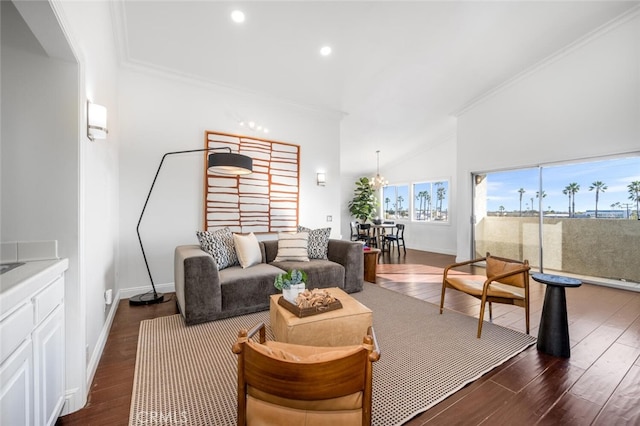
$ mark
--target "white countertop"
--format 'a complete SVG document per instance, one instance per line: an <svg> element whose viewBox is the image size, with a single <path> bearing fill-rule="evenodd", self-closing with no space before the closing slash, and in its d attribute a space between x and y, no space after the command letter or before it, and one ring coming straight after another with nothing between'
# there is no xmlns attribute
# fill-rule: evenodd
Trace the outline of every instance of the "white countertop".
<svg viewBox="0 0 640 426"><path fill-rule="evenodd" d="M0 275L0 319L26 299L30 297L41 288L48 284L55 278L68 269L68 259L50 259L52 260L29 261L24 264Z"/></svg>

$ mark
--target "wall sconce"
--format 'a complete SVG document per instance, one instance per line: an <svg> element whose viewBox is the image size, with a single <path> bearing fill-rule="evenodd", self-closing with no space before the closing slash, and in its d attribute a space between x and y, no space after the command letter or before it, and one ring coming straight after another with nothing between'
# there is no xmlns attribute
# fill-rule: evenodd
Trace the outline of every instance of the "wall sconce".
<svg viewBox="0 0 640 426"><path fill-rule="evenodd" d="M317 173L317 185L320 186L325 186L326 182L326 175L324 172L321 172Z"/></svg>
<svg viewBox="0 0 640 426"><path fill-rule="evenodd" d="M87 137L92 141L99 139L106 139L108 131L107 128L107 112L106 107L87 101Z"/></svg>

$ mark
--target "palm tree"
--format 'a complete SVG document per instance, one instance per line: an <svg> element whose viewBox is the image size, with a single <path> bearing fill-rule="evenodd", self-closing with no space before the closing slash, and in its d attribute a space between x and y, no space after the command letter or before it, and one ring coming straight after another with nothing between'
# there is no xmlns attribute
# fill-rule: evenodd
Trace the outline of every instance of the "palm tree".
<svg viewBox="0 0 640 426"><path fill-rule="evenodd" d="M442 215L442 204L445 197L446 191L447 190L443 187L439 187L437 190L437 200L439 204L439 217L443 216Z"/></svg>
<svg viewBox="0 0 640 426"><path fill-rule="evenodd" d="M418 193L415 198L418 202L418 207L414 210L416 210L416 220L420 220L420 214L422 207L422 198L420 195L420 193Z"/></svg>
<svg viewBox="0 0 640 426"><path fill-rule="evenodd" d="M402 205L402 201L403 203L404 199L402 196L398 196L397 199L397 214L400 215L401 215Z"/></svg>
<svg viewBox="0 0 640 426"><path fill-rule="evenodd" d="M432 217L431 210L431 202L432 202L431 198L431 194L427 191L426 190L426 195L425 200L426 198L427 217L431 220L431 215Z"/></svg>
<svg viewBox="0 0 640 426"><path fill-rule="evenodd" d="M636 216L639 221L640 219L640 211L639 207L640 203L640 181L635 181L631 182L627 187L628 187L629 199L636 203Z"/></svg>
<svg viewBox="0 0 640 426"><path fill-rule="evenodd" d="M570 183L565 189L570 195L571 200L570 217L574 217L575 215L575 195L580 189L580 185L574 182L575 183Z"/></svg>
<svg viewBox="0 0 640 426"><path fill-rule="evenodd" d="M388 197L386 197L385 200L385 206L386 204L385 210L388 214L389 212L389 204L391 201L392 200Z"/></svg>
<svg viewBox="0 0 640 426"><path fill-rule="evenodd" d="M505 207L502 205L499 206L500 216L504 216Z"/></svg>
<svg viewBox="0 0 640 426"><path fill-rule="evenodd" d="M608 188L606 184L604 182L600 181L595 181L590 185L589 190L590 191L596 190L595 214L595 217L598 218L598 209L599 193L604 193Z"/></svg>
<svg viewBox="0 0 640 426"><path fill-rule="evenodd" d="M531 204L531 212L533 216L534 214L534 206L533 201L534 203L534 198L532 197L530 198Z"/></svg>
<svg viewBox="0 0 640 426"><path fill-rule="evenodd" d="M420 217L422 217L424 221L424 215L425 211L424 204L425 204L427 191L420 191L416 196L416 201L417 199L419 203L418 212L417 210L418 215L417 220L420 220Z"/></svg>
<svg viewBox="0 0 640 426"><path fill-rule="evenodd" d="M520 195L519 197L520 205L519 209L520 213L519 215L522 216L522 201L523 195L526 191L525 192L524 188L520 188L518 191Z"/></svg>
<svg viewBox="0 0 640 426"><path fill-rule="evenodd" d="M570 218L571 216L571 203L572 197L571 193L568 188L569 187L565 187L565 189L561 192L565 195L568 195L568 200L569 198L568 205L568 212Z"/></svg>

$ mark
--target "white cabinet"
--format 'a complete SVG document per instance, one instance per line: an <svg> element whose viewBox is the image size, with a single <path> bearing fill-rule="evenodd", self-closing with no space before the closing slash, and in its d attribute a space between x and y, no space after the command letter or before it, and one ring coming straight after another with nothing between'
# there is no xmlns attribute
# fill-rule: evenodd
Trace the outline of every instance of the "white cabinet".
<svg viewBox="0 0 640 426"><path fill-rule="evenodd" d="M4 361L0 367L0 425L22 425L29 426L34 425L34 414L35 410L32 371L33 373L32 360L32 343L30 337L22 343L15 352L13 352L9 358Z"/></svg>
<svg viewBox="0 0 640 426"><path fill-rule="evenodd" d="M41 425L54 425L62 408L64 401L64 321L64 310L60 304L34 331L32 335L34 352L34 385L35 391L34 400L39 412L36 424Z"/></svg>
<svg viewBox="0 0 640 426"><path fill-rule="evenodd" d="M50 274L44 273L38 274L38 280L27 280L23 283L18 283L0 295L0 425L54 425L64 404L65 386L64 286L64 277L59 268L54 268ZM8 301L16 302L9 306Z"/></svg>

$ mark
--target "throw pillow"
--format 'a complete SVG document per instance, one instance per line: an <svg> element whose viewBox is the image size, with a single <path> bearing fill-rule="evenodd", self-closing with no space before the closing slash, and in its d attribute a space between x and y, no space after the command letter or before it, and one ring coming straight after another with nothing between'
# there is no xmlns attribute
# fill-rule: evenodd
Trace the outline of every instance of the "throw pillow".
<svg viewBox="0 0 640 426"><path fill-rule="evenodd" d="M278 252L275 260L276 262L285 261L309 261L308 252L308 233L304 232L294 233L284 233L280 232L278 239Z"/></svg>
<svg viewBox="0 0 640 426"><path fill-rule="evenodd" d="M262 262L262 254L258 240L252 231L249 235L233 234L233 239L237 256L242 269L258 264Z"/></svg>
<svg viewBox="0 0 640 426"><path fill-rule="evenodd" d="M228 267L238 265L238 258L234 246L233 235L231 231L228 227L223 228L212 231L197 231L196 233L202 249L212 255L216 263L219 271Z"/></svg>
<svg viewBox="0 0 640 426"><path fill-rule="evenodd" d="M331 228L324 228L312 230L302 226L298 226L298 232L306 232L309 234L308 243L308 257L311 259L328 259L328 246L331 230Z"/></svg>

